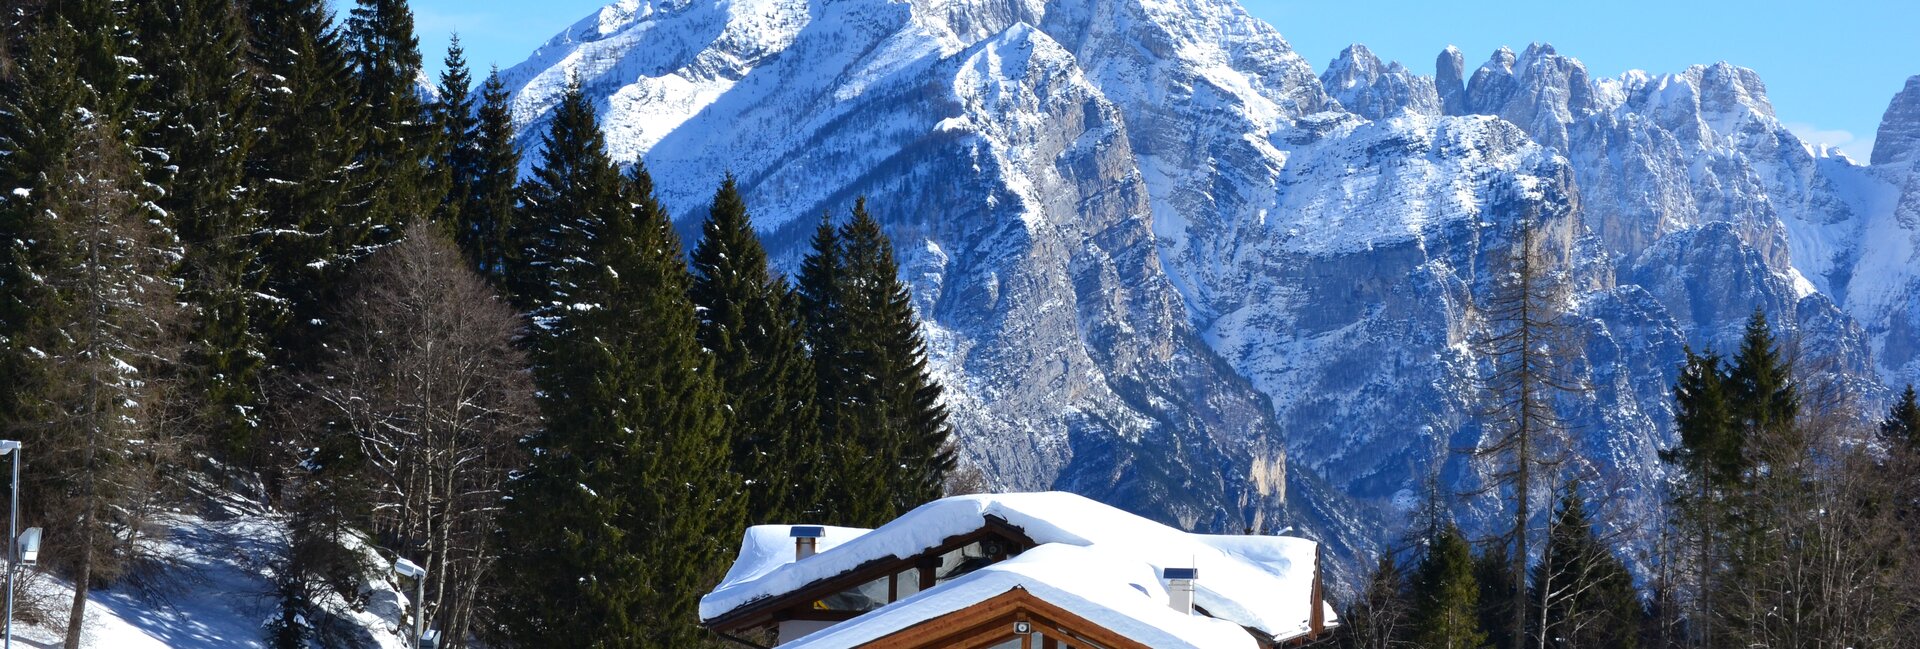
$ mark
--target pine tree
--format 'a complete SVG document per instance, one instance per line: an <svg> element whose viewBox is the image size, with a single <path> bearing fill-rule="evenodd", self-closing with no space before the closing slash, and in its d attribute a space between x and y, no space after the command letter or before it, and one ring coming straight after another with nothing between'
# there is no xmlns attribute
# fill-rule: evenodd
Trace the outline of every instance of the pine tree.
<svg viewBox="0 0 1920 649"><path fill-rule="evenodd" d="M1510 626L1513 607L1527 605L1520 592L1516 591L1510 577L1512 561L1505 544L1496 541L1488 544L1474 562L1474 576L1479 586L1478 617L1480 628L1486 632L1488 646L1500 649L1510 649L1521 645L1517 641L1521 639L1513 635Z"/></svg>
<svg viewBox="0 0 1920 649"><path fill-rule="evenodd" d="M814 375L797 317L797 309L785 279L769 273L766 254L755 232L733 177L728 175L717 192L703 227L703 238L692 255L693 282L690 296L700 315L700 343L713 354L716 379L727 394L733 411L732 470L748 480L747 519L757 524L800 519L816 506L817 474L826 468L818 463L817 418L813 405Z"/></svg>
<svg viewBox="0 0 1920 649"><path fill-rule="evenodd" d="M468 178L467 192L458 214L456 239L476 268L499 288L506 288L505 274L511 265L512 237L518 195L516 185L521 159L514 141L514 128L508 103L509 95L495 68L482 85L474 139L477 149L472 173Z"/></svg>
<svg viewBox="0 0 1920 649"><path fill-rule="evenodd" d="M1920 455L1920 401L1916 401L1916 392L1914 386L1909 384L1881 424L1879 430L1883 440L1889 447L1900 448L1909 454Z"/></svg>
<svg viewBox="0 0 1920 649"><path fill-rule="evenodd" d="M1631 576L1622 563L1596 534L1577 485L1569 485L1563 494L1540 562L1534 567L1529 601L1542 604L1542 617L1537 628L1538 646L1560 649L1595 647L1635 649L1642 611Z"/></svg>
<svg viewBox="0 0 1920 649"><path fill-rule="evenodd" d="M527 269L522 297L533 306L537 327L532 356L547 425L529 440L534 464L514 483L505 528L513 582L503 623L511 637L525 643L591 647L681 647L694 642L698 591L721 574L720 555L739 531L738 478L730 473L724 398L700 346L695 312L687 294L691 280L667 213L652 198L651 180L643 171L623 178L610 163L592 110L575 84L556 110L541 162L526 185Z"/></svg>
<svg viewBox="0 0 1920 649"><path fill-rule="evenodd" d="M1411 595L1413 610L1411 621L1413 629L1412 639L1415 646L1427 649L1476 649L1487 646L1487 635L1481 630L1478 611L1478 585L1474 575L1474 561L1468 543L1450 523L1441 527L1438 534L1429 540L1426 555L1416 570Z"/></svg>
<svg viewBox="0 0 1920 649"><path fill-rule="evenodd" d="M412 13L404 0L359 0L345 24L351 39L349 52L357 78L355 100L367 109L366 139L357 161L365 177L367 194L358 198L356 218L346 224L345 239L351 247L378 246L399 236L397 228L412 218L429 216L442 204L447 178L432 171L437 144L429 113L423 105L418 81L422 63Z"/></svg>
<svg viewBox="0 0 1920 649"><path fill-rule="evenodd" d="M458 34L453 34L445 56L437 90L438 98L430 108L435 126L436 158L433 162L433 173L446 183L447 190L436 213L436 220L451 225L459 223L461 211L471 202L479 173L482 156L479 125L471 95L471 79Z"/></svg>
<svg viewBox="0 0 1920 649"><path fill-rule="evenodd" d="M260 135L251 115L255 102L246 67L246 26L227 0L160 0L139 4L140 59L147 62L151 84L137 99L148 183L165 189L155 201L184 244L186 256L176 269L193 318L182 366L184 423L198 434L213 440L248 440L259 426L263 366L268 352L257 326L258 314L269 308L258 296L263 274L259 271L254 240L262 217L245 182L246 160Z"/></svg>

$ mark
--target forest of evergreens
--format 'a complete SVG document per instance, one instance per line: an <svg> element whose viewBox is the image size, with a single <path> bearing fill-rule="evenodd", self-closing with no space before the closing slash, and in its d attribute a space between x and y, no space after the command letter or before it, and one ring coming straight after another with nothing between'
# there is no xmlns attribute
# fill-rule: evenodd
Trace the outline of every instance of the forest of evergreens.
<svg viewBox="0 0 1920 649"><path fill-rule="evenodd" d="M422 66L410 11L402 0L363 0L337 20L323 0L48 0L7 3L0 37L0 377L0 434L27 448L21 515L51 539L43 566L77 584L66 646L79 647L89 587L109 586L142 564L147 520L188 500L186 475L237 486L285 513L290 537L273 573L278 611L262 633L275 647L349 646L356 636L319 603L364 598L363 581L386 570L357 548L370 541L385 559L406 558L427 568L425 612L448 646L682 647L703 642L693 607L723 572L745 524L810 520L872 527L941 494L953 463L945 414L889 240L862 200L846 215L824 215L803 273L792 281L771 270L733 178L717 178L699 242L686 251L644 168L610 159L591 102L574 87L554 111L537 152L517 151L508 95L494 73L475 84L456 42L433 94L416 85Z"/></svg>

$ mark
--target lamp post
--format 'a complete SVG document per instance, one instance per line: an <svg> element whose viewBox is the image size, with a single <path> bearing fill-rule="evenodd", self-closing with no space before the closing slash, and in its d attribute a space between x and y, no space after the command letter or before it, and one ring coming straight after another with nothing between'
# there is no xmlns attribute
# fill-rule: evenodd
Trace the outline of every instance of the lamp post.
<svg viewBox="0 0 1920 649"><path fill-rule="evenodd" d="M416 595L414 599L415 613L415 622L411 646L415 649L420 649L423 635L424 611L424 581L427 575L427 570L404 558L396 558L393 566L395 571L403 576L416 580Z"/></svg>
<svg viewBox="0 0 1920 649"><path fill-rule="evenodd" d="M8 560L6 584L6 619L4 639L4 649L11 649L15 582L15 574L19 556L19 541L17 533L17 516L20 485L19 479L20 471L21 442L14 440L0 440L0 455L12 455L11 500L9 522L8 545Z"/></svg>

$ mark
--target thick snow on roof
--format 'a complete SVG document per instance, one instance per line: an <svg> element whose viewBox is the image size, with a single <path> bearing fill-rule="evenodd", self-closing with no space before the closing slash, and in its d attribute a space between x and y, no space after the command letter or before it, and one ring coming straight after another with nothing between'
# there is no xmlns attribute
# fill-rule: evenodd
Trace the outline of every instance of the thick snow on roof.
<svg viewBox="0 0 1920 649"><path fill-rule="evenodd" d="M1310 616L1315 543L1303 539L1269 536L1213 536L1183 532L1078 495L1056 492L952 497L928 503L875 530L843 542L803 561L781 563L768 568L757 560L749 570L737 565L724 583L700 602L701 619L709 621L759 600L790 593L815 582L847 572L874 560L910 558L938 546L946 539L981 529L987 516L995 516L1020 529L1037 544L1053 543L1093 548L1143 564L1156 576L1166 567L1199 568L1194 603L1210 615L1284 639L1306 633ZM927 591L929 597L958 580Z"/></svg>
<svg viewBox="0 0 1920 649"><path fill-rule="evenodd" d="M790 536L792 525L759 525L749 527L744 535L740 551L734 563L717 588L724 589L732 585L757 579L781 566L793 563L796 559L796 541ZM816 552L824 552L869 532L867 529L829 526L820 526L825 534L816 540Z"/></svg>
<svg viewBox="0 0 1920 649"><path fill-rule="evenodd" d="M969 607L1018 588L1102 627L1157 649L1257 649L1257 643L1239 624L1203 616L1181 614L1171 609L1156 570L1143 562L1094 547L1047 544L955 580L786 645L782 649L836 649L859 646L923 622Z"/></svg>

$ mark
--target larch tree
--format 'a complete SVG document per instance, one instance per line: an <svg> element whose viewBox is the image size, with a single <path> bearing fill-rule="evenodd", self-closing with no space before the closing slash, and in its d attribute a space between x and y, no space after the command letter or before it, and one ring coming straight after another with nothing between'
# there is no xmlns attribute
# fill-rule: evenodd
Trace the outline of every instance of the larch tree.
<svg viewBox="0 0 1920 649"><path fill-rule="evenodd" d="M1512 521L1501 541L1510 547L1508 579L1514 593L1526 593L1527 568L1534 542L1531 532L1536 487L1565 460L1567 430L1556 404L1561 397L1585 390L1571 370L1572 360L1578 353L1577 331L1568 317L1569 295L1563 270L1556 268L1547 250L1546 211L1562 209L1563 201L1522 200L1517 217L1509 229L1505 248L1491 265L1494 287L1475 313L1484 329L1469 345L1490 366L1476 383L1483 396L1481 416L1488 433L1473 451L1474 459L1490 466L1491 488L1504 491L1513 508ZM1530 606L1510 605L1507 637L1525 639Z"/></svg>
<svg viewBox="0 0 1920 649"><path fill-rule="evenodd" d="M699 314L699 342L713 355L716 380L726 393L733 413L732 467L745 481L747 519L754 524L799 520L816 507L820 474L827 469L820 461L818 418L813 403L815 379L798 316L798 308L785 279L770 272L765 254L733 177L724 178L702 227L703 237L691 256L693 279L690 297Z"/></svg>

